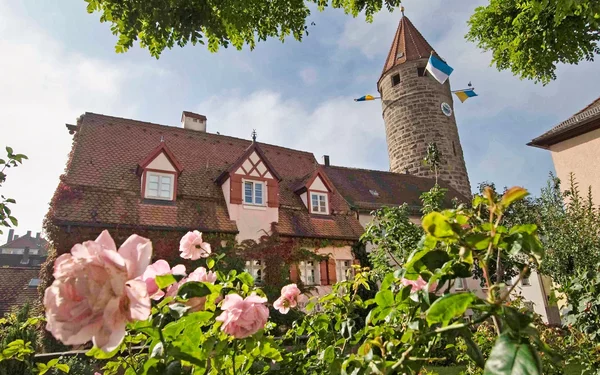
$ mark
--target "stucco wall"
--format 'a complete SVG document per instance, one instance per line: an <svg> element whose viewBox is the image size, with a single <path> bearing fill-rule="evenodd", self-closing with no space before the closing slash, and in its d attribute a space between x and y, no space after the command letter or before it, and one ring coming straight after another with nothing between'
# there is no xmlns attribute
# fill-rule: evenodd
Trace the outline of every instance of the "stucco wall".
<svg viewBox="0 0 600 375"><path fill-rule="evenodd" d="M551 146L550 149L557 175L561 180L563 189L568 188L569 174L574 172L576 180L579 184L580 191L585 195L589 186L592 186L592 193L596 203L600 202L600 128Z"/></svg>
<svg viewBox="0 0 600 375"><path fill-rule="evenodd" d="M321 255L328 255L336 260L353 260L351 246L335 247L331 246L312 250ZM316 286L312 292L305 294L301 295L298 300L303 308L306 303L308 303L311 298L317 298L324 295L329 294L332 290L332 285L325 285L323 286ZM336 273L335 268L332 272Z"/></svg>
<svg viewBox="0 0 600 375"><path fill-rule="evenodd" d="M530 285L523 285L520 282L515 289L516 294L521 296L527 301L533 302L534 306L534 311L538 314L542 316L544 322L548 323L548 318L546 308L545 294L543 288L543 282L540 276L536 271L532 271L529 277L529 281ZM517 277L513 278L513 282L516 282Z"/></svg>
<svg viewBox="0 0 600 375"><path fill-rule="evenodd" d="M155 159L150 162L146 168L149 169L153 169L158 170L175 172L176 170L175 169L164 153L160 153Z"/></svg>
<svg viewBox="0 0 600 375"><path fill-rule="evenodd" d="M278 208L265 206L253 206L241 204L234 204L230 203L230 184L231 180L227 179L222 185L223 193L226 201L230 219L236 222L239 232L236 238L237 242L241 242L248 239L257 240L267 232L268 234L271 229L271 223L278 222Z"/></svg>

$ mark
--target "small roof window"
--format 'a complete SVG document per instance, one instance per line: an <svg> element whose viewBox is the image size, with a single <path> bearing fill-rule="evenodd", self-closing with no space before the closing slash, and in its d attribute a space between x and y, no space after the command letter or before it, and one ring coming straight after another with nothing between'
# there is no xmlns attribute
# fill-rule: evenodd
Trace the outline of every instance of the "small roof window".
<svg viewBox="0 0 600 375"><path fill-rule="evenodd" d="M28 287L36 287L40 285L40 279L36 278L32 278L34 279L31 279L28 285Z"/></svg>
<svg viewBox="0 0 600 375"><path fill-rule="evenodd" d="M374 190L375 189L370 189L369 191L371 195L373 195L375 197L379 197L379 195L378 191Z"/></svg>

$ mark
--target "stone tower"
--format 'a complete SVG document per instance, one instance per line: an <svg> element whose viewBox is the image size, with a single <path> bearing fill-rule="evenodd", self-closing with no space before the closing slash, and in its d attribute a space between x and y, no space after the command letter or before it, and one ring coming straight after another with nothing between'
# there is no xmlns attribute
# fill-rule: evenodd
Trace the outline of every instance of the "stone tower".
<svg viewBox="0 0 600 375"><path fill-rule="evenodd" d="M434 50L408 18L403 15L401 19L386 60L382 74L378 82L378 90L381 96L387 143L391 172L406 173L419 176L434 177L433 172L423 163L429 143L435 142L442 155L442 162L438 176L467 197L471 197L471 190L453 109L453 100L448 79L443 85L427 74L425 69L430 55Z"/></svg>

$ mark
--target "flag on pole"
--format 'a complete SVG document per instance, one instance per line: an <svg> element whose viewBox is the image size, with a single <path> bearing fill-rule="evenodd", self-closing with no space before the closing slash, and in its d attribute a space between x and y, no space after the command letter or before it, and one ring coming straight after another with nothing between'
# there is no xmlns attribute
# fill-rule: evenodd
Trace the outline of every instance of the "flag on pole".
<svg viewBox="0 0 600 375"><path fill-rule="evenodd" d="M426 69L436 80L442 84L446 83L445 82L453 71L453 68L451 67L442 60L436 56L432 54L429 59Z"/></svg>
<svg viewBox="0 0 600 375"><path fill-rule="evenodd" d="M465 90L461 90L453 91L453 92L459 99L459 100L464 103L468 98L479 96L474 92L474 89L463 89Z"/></svg>
<svg viewBox="0 0 600 375"><path fill-rule="evenodd" d="M364 101L368 101L378 99L380 99L380 97L375 97L371 95L366 95L356 99L353 100L357 102Z"/></svg>

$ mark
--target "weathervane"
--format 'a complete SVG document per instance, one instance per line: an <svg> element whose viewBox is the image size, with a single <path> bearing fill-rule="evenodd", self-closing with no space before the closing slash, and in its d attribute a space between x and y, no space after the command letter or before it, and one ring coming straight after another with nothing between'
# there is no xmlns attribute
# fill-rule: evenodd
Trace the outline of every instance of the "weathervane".
<svg viewBox="0 0 600 375"><path fill-rule="evenodd" d="M257 141L256 140L257 133L255 129L254 128L251 134L253 142Z"/></svg>
<svg viewBox="0 0 600 375"><path fill-rule="evenodd" d="M404 10L405 10L404 6L401 6L400 8L402 15L403 17L404 15Z"/></svg>

